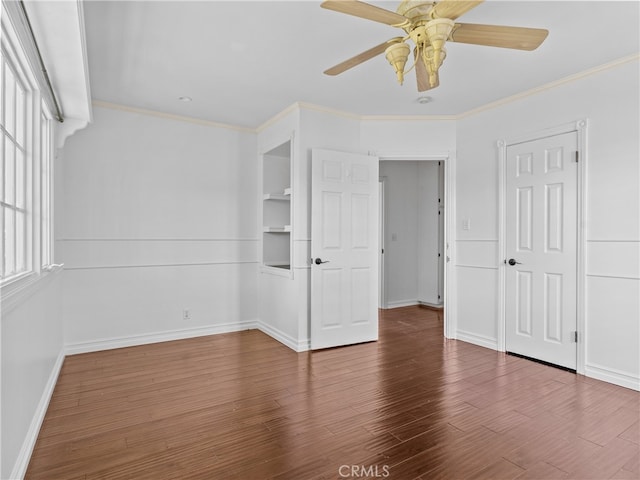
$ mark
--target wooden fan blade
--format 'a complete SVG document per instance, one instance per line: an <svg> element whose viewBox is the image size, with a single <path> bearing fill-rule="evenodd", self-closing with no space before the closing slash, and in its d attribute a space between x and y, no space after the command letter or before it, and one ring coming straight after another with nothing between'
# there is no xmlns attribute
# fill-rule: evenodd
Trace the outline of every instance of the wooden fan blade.
<svg viewBox="0 0 640 480"><path fill-rule="evenodd" d="M427 69L422 57L418 55L417 50L418 49L414 49L414 57L416 62L415 67L417 83L417 88L419 92L423 92L436 87L432 87L429 85L429 81Z"/></svg>
<svg viewBox="0 0 640 480"><path fill-rule="evenodd" d="M391 44L402 42L403 38L401 37L395 37L353 57L324 71L325 74L333 76L337 75L362 63L384 52Z"/></svg>
<svg viewBox="0 0 640 480"><path fill-rule="evenodd" d="M544 41L548 34L548 30L542 29L519 27L473 24L456 24L448 40L454 42L498 47L531 51L535 49Z"/></svg>
<svg viewBox="0 0 640 480"><path fill-rule="evenodd" d="M321 7L339 12L382 23L393 26L407 26L411 23L407 18L394 12L377 7L360 1L352 0L326 0L321 5Z"/></svg>
<svg viewBox="0 0 640 480"><path fill-rule="evenodd" d="M446 18L454 20L473 8L484 2L484 0L474 0L470 1L462 0L442 0L436 4L431 11L430 16L433 18Z"/></svg>

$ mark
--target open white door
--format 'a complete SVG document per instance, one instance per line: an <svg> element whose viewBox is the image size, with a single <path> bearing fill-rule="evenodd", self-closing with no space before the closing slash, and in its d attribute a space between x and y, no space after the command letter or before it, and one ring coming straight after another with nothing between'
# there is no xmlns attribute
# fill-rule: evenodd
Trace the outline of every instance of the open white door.
<svg viewBox="0 0 640 480"><path fill-rule="evenodd" d="M577 226L577 165L574 160L577 149L577 134L573 132L512 145L507 148L506 183L506 350L576 370L577 354L576 344Z"/></svg>
<svg viewBox="0 0 640 480"><path fill-rule="evenodd" d="M378 332L378 157L333 151L314 149L312 153L311 294L311 349L318 349L378 340Z"/></svg>

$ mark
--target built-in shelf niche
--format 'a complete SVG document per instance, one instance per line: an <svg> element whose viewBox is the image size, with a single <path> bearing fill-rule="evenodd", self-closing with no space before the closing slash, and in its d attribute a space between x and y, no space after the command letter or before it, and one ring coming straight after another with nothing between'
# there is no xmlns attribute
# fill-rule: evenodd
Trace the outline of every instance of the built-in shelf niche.
<svg viewBox="0 0 640 480"><path fill-rule="evenodd" d="M263 154L262 161L263 182L262 189L262 242L263 250L262 260L264 266L291 271L291 207L292 197L291 180L292 142L290 140Z"/></svg>

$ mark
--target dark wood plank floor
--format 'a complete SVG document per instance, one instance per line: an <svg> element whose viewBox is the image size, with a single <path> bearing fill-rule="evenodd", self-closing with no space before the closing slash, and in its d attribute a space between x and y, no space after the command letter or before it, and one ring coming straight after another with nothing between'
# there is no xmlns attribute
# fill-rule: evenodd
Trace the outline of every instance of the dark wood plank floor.
<svg viewBox="0 0 640 480"><path fill-rule="evenodd" d="M385 478L394 479L578 479L639 479L639 393L461 342L442 339L442 318L437 312L416 306L382 312L380 323L381 336L379 342L309 353L297 354L257 330L73 356L66 359L27 472L27 479L290 479Z"/></svg>

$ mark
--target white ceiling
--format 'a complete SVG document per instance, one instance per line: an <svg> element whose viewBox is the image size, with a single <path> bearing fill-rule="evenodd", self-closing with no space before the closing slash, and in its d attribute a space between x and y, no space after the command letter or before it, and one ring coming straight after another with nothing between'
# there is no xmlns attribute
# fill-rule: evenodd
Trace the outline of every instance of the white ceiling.
<svg viewBox="0 0 640 480"><path fill-rule="evenodd" d="M295 102L306 102L363 115L455 115L579 72L637 53L640 48L640 3L636 1L507 1L489 0L458 19L466 23L482 23L545 28L551 32L543 45L532 52L450 43L440 75L441 85L427 93L434 101L418 105L415 78L412 74L402 87L397 84L393 70L382 55L334 78L324 75L323 70L402 32L395 28L320 8L320 1L235 1L91 1L84 4L90 79L93 99L240 126L256 127ZM369 2L394 11L399 2ZM193 97L190 103L178 101L179 96Z"/></svg>

